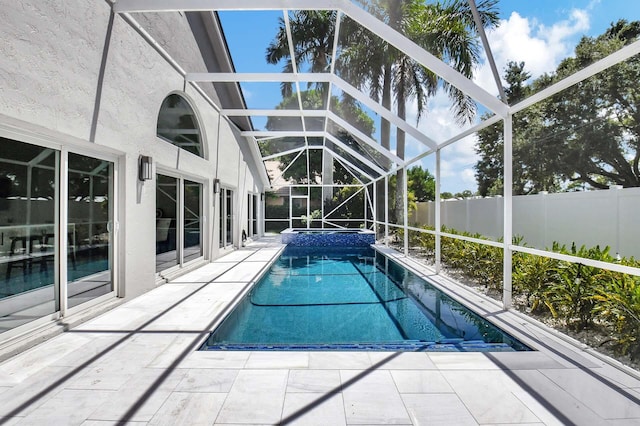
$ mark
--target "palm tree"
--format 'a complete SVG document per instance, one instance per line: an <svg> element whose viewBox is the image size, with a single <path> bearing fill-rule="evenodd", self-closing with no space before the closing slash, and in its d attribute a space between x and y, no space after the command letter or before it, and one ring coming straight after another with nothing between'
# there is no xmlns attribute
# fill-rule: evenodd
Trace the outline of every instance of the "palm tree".
<svg viewBox="0 0 640 426"><path fill-rule="evenodd" d="M371 97L387 109L392 110L392 101L395 101L398 117L405 120L407 103L415 99L418 122L426 111L427 101L441 86L452 100L457 121L461 123L470 122L475 115L475 104L469 96L440 79L432 72L386 43L381 38L349 20L342 25L346 30L341 38L343 46L337 69L346 80L362 89L368 88ZM369 12L466 76L471 79L474 67L480 62L480 49L478 31L469 4L466 0L454 0L438 3L425 4L423 0L369 0L368 5ZM482 0L477 6L484 27L496 26L499 15L495 9L498 0ZM403 210L403 171L399 169L396 181L396 218L402 217ZM397 128L396 141L396 154L402 159L405 154L405 132ZM381 129L381 144L388 149L390 145L390 125L383 119Z"/></svg>
<svg viewBox="0 0 640 426"><path fill-rule="evenodd" d="M337 16L337 11L315 11L306 10L293 12L289 20L297 70L305 63L310 65L310 72L329 72L333 50L335 27ZM293 72L293 66L284 19L279 18L279 28L274 40L268 46L266 52L266 59L269 64L276 64L285 59L283 72L288 73ZM281 88L283 99L293 95L292 83L281 83ZM325 84L320 84L316 89L323 91Z"/></svg>
<svg viewBox="0 0 640 426"><path fill-rule="evenodd" d="M406 119L407 103L415 100L417 121L425 114L428 100L442 87L452 100L457 121L462 122L471 121L475 114L475 103L464 93L440 79L432 72L350 19L346 17L340 24L340 54L335 65L337 73L347 81L362 90L367 89L372 98L390 111L394 102L400 119ZM466 0L451 0L427 4L422 0L369 0L366 6L369 12L466 76L471 79L474 67L480 62L480 49L478 31L469 5ZM336 17L336 11L300 11L294 13L290 23L297 65L308 62L312 71L325 71L330 68ZM278 34L267 50L267 61L274 64L283 59L287 59L284 71L289 73L293 70L283 19ZM494 26L498 23L497 0L482 0L477 6L484 27ZM401 217L403 208L403 175L400 169L396 181L396 217ZM382 119L381 132L381 143L384 148L390 149L390 124ZM405 152L405 133L397 128L396 154L403 159ZM283 84L283 95L291 92L291 85Z"/></svg>

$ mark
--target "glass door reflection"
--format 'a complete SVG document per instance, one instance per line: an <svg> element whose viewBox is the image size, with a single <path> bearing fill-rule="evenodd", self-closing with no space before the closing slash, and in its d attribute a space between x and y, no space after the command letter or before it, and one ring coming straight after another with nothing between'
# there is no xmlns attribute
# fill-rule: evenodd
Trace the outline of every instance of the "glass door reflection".
<svg viewBox="0 0 640 426"><path fill-rule="evenodd" d="M59 151L12 140L0 138L0 319L0 333L4 332L55 312L59 309L59 280L57 272L54 240L57 232L58 178L60 155Z"/></svg>
<svg viewBox="0 0 640 426"><path fill-rule="evenodd" d="M183 212L184 224L184 243L183 262L187 262L203 255L202 244L202 203L203 185L199 183L186 180L184 180L184 208Z"/></svg>
<svg viewBox="0 0 640 426"><path fill-rule="evenodd" d="M224 190L225 194L225 219L226 217L225 226L225 246L229 246L233 244L233 191L228 189Z"/></svg>
<svg viewBox="0 0 640 426"><path fill-rule="evenodd" d="M178 264L177 240L178 184L178 179L173 177L158 174L156 177L156 272L159 272Z"/></svg>
<svg viewBox="0 0 640 426"><path fill-rule="evenodd" d="M67 306L72 307L113 291L112 267L113 263L112 249L113 243L113 170L114 166L112 162L72 153L68 154L68 226L67 235L60 238L67 238L67 276L68 280L67 297ZM45 245L50 245L55 236L49 233L45 238Z"/></svg>

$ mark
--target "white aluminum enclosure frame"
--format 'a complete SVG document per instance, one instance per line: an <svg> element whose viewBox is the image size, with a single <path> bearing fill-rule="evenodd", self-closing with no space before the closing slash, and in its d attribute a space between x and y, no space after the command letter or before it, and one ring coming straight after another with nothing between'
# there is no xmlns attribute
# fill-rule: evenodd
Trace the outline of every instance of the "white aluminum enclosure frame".
<svg viewBox="0 0 640 426"><path fill-rule="evenodd" d="M323 147L345 165L369 179L368 185L384 179L385 185L384 203L385 207L384 221L380 222L374 210L374 226L385 225L385 242L389 237L388 198L389 177L400 168L404 169L405 187L408 166L431 154L436 156L436 230L430 232L436 234L436 272L440 272L440 237L445 236L501 247L504 251L504 287L503 302L506 309L511 305L511 254L515 251L544 256L634 275L640 275L640 269L519 246L512 244L512 191L505 191L503 242L499 243L449 234L441 232L440 201L440 156L443 148L500 121L504 122L504 188L512 188L512 135L511 122L513 114L526 108L635 55L640 54L640 41L635 42L604 58L513 106L509 106L398 32L348 0L117 0L113 5L113 11L123 17L161 51L157 44L134 19L134 13L139 12L282 10L291 49L291 30L288 20L288 10L337 10L337 18L331 72L325 74L319 73L264 74L258 73L186 73L165 51L164 56L184 75L185 81L203 93L197 82L285 81L298 84L302 82L323 82L341 90L426 146L430 149L411 159L404 160L379 145L327 109L319 111L291 110L225 110L217 107L224 117L261 115L285 117L290 116L301 117L303 125L303 132L268 132L246 131L241 134L247 138L300 136L305 138L306 145L299 150L310 149L307 138L320 137L331 142L382 176L370 176L343 157L339 156L327 147ZM346 16L373 32L386 42L424 66L495 114L488 119L445 141L435 141L373 100L366 94L350 85L335 74L334 63L341 16ZM328 132L327 125L329 119L384 156L391 165L388 172L352 150ZM481 29L480 34L498 90L504 99L502 90L486 35ZM310 132L305 129L305 117L322 117L326 120L324 130ZM406 239L410 228L406 222L407 203L405 190L405 203L404 234ZM477 21L474 0L468 0ZM286 154L282 152L264 158L273 158ZM257 145L253 144L252 150L259 156ZM374 192L374 200L381 195Z"/></svg>

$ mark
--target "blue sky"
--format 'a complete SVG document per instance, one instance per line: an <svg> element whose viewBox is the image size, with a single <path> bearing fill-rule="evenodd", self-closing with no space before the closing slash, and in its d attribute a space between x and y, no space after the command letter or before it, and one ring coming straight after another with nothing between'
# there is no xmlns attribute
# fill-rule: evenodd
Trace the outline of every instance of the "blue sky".
<svg viewBox="0 0 640 426"><path fill-rule="evenodd" d="M622 18L630 20L640 20L640 2L624 0L500 0L498 6L501 21L499 26L487 33L498 68L502 72L508 60L524 61L526 69L535 77L545 72L552 72L562 59L571 55L575 46L583 35L594 36L601 34L612 23ZM222 12L220 16L237 72L281 72L281 66L268 65L264 57L266 48L277 32L277 21L282 12ZM459 192L465 189L476 190L473 167L477 160L474 148L475 140L471 136L442 151L442 191ZM462 130L453 121L450 110L450 104L445 95L438 95L430 102L427 114L419 123L419 128L440 143L458 133ZM255 83L242 86L248 108L272 108L281 100L278 83ZM489 92L497 96L497 89L488 66L485 62L476 71L474 81ZM408 140L406 158L411 158L426 149L416 142ZM434 163L430 156L421 162L423 166L433 171ZM409 108L408 121L415 125L415 109ZM264 119L254 119L254 125L258 128L264 127Z"/></svg>

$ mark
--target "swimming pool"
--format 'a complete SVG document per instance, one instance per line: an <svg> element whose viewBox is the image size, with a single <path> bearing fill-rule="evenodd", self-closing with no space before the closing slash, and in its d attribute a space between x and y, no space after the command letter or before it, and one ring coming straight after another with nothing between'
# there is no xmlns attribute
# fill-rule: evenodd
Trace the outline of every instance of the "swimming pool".
<svg viewBox="0 0 640 426"><path fill-rule="evenodd" d="M526 346L469 310L422 279L371 248L288 247L270 269L221 324L208 338L200 350L382 350L405 351L517 351L530 350Z"/></svg>

